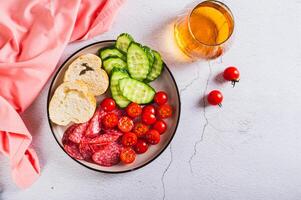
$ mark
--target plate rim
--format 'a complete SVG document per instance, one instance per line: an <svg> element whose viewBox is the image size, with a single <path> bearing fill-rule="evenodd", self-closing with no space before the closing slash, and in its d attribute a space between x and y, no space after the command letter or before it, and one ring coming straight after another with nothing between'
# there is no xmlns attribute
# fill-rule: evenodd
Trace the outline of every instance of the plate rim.
<svg viewBox="0 0 301 200"><path fill-rule="evenodd" d="M91 46L98 44L110 42L116 42L116 40L101 40L103 41L99 41L91 43L82 47L76 51L66 58L66 59L55 71L53 76L48 90L47 99L47 106L46 104L47 112L47 119L49 127L54 138L58 145L63 151L66 154L73 160L77 163L91 170L103 173L114 174L126 173L140 169L146 166L151 163L159 157L167 148L170 144L174 137L177 131L180 120L181 110L181 102L179 89L177 85L176 81L173 75L168 67L164 61L164 68L167 69L167 70L170 75L175 86L178 100L179 104L178 108L179 112L175 129L173 132L171 137L164 148L161 149L157 155L148 161L143 164L132 169L130 169L119 171L106 171L98 169L93 168L82 163L76 159L70 156L60 144L54 133L51 123L49 115L49 110L50 94L55 80L65 64L76 54L85 49Z"/></svg>

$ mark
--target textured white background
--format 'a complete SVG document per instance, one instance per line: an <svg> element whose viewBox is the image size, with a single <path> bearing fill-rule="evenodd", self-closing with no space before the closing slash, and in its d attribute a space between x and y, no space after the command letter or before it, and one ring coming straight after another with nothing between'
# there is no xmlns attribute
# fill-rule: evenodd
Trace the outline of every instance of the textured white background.
<svg viewBox="0 0 301 200"><path fill-rule="evenodd" d="M168 199L172 200L176 199L255 200L293 200L301 199L301 143L300 130L301 96L299 92L301 88L301 39L301 0L278 1L266 0L254 0L250 1L230 0L225 1L233 11L236 18L236 34L233 46L222 58L209 62L181 63L175 55L178 50L168 42L172 36L171 24L175 17L191 0L151 0L128 0L127 4L122 8L111 30L107 33L89 41L69 45L61 59L60 63L69 55L84 45L95 41L114 38L121 32L130 32L136 39L160 51L174 74L181 92L182 108L181 122L175 137L168 149L155 161L142 169L130 173L114 175L98 173L84 168L67 157L56 143L49 129L46 117L46 98L49 84L46 85L41 94L28 110L22 116L34 138L33 145L41 158L42 174L39 180L28 190L20 190L12 183L7 159L0 154L0 200L83 199ZM233 89L229 83L222 83L216 76L228 65L238 65L242 75L240 83ZM216 88L222 90L225 98L223 108L202 106L203 93Z"/></svg>

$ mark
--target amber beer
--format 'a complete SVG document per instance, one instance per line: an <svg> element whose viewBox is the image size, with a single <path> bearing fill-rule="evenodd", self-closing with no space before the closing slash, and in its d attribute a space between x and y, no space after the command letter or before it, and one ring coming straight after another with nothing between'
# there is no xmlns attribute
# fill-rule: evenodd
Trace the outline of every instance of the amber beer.
<svg viewBox="0 0 301 200"><path fill-rule="evenodd" d="M183 52L188 56L195 59L199 58L208 59L213 59L218 57L223 54L227 46L226 46L234 30L234 21L233 16L229 8L224 4L218 1L203 1L196 6L189 14L181 17L176 21L175 26L175 38L178 45Z"/></svg>

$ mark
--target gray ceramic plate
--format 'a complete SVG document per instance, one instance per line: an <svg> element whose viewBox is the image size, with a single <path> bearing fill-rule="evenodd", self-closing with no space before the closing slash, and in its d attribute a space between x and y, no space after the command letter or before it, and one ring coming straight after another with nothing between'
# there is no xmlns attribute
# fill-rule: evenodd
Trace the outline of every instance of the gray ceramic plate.
<svg viewBox="0 0 301 200"><path fill-rule="evenodd" d="M146 153L137 156L135 162L127 165L123 164L119 164L111 167L103 167L95 164L80 160L77 160L69 156L71 158L80 164L90 169L95 170L100 172L113 173L118 173L131 171L142 167L148 164L158 157L167 147L171 141L176 131L179 122L180 114L180 98L178 89L175 80L167 66L165 65L164 69L160 77L150 84L158 91L161 90L167 91L169 98L169 102L174 109L174 113L171 119L166 120L168 127L167 131L161 136L161 140L159 144L151 146ZM60 66L53 79L49 90L47 104L47 111L49 124L54 137L59 145L64 151L68 155L63 148L62 141L62 137L64 132L68 126L60 126L53 123L49 120L49 115L48 110L49 102L56 88L62 83L64 74L70 63L79 56L83 54L90 53L98 54L99 49L113 45L115 41L111 40L109 41L103 41L94 43L84 47L76 52L72 55ZM101 96L97 97L98 103L104 98L110 95L108 91L106 94Z"/></svg>

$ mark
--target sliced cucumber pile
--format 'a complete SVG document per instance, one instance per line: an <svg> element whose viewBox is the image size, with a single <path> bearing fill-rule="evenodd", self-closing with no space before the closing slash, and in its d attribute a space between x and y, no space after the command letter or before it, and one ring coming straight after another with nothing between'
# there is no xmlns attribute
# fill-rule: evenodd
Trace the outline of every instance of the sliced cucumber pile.
<svg viewBox="0 0 301 200"><path fill-rule="evenodd" d="M126 55L124 54L119 50L113 47L108 47L110 48L105 48L100 50L100 56L102 60L104 60L110 57L118 57L125 61L126 61Z"/></svg>
<svg viewBox="0 0 301 200"><path fill-rule="evenodd" d="M100 49L99 54L102 60L104 69L110 76L110 89L114 100L119 107L124 108L131 102L134 102L140 104L145 104L149 103L154 99L155 91L148 83L153 81L161 75L163 68L163 62L160 54L147 46L143 46L135 41L132 36L126 33L121 33L118 37L114 46L106 48Z"/></svg>
<svg viewBox="0 0 301 200"><path fill-rule="evenodd" d="M144 49L140 44L133 42L132 42L129 47L128 49L127 58L128 69L130 74L132 78L139 80L144 80L149 72L150 68L149 62L147 54Z"/></svg>
<svg viewBox="0 0 301 200"><path fill-rule="evenodd" d="M159 77L162 72L163 66L163 62L160 55L157 51L152 50L152 52L154 56L154 62L152 67L145 81L148 82L154 81L155 79Z"/></svg>
<svg viewBox="0 0 301 200"><path fill-rule="evenodd" d="M127 71L121 69L115 68L112 71L110 79L110 89L112 96L116 103L119 107L124 108L130 103L130 101L122 95L119 89L119 80L126 78L130 77L129 76L127 72Z"/></svg>
<svg viewBox="0 0 301 200"><path fill-rule="evenodd" d="M105 70L108 74L110 74L112 69L114 68L125 69L127 68L127 63L125 61L118 57L110 57L106 59L103 62L103 66Z"/></svg>
<svg viewBox="0 0 301 200"><path fill-rule="evenodd" d="M130 35L126 33L123 33L119 35L116 42L115 47L120 50L126 53L131 43L132 42L134 41L131 35Z"/></svg>
<svg viewBox="0 0 301 200"><path fill-rule="evenodd" d="M119 80L119 89L122 95L131 101L140 104L145 104L150 103L153 99L156 92L155 91L152 87L145 83L131 78L126 78Z"/></svg>

